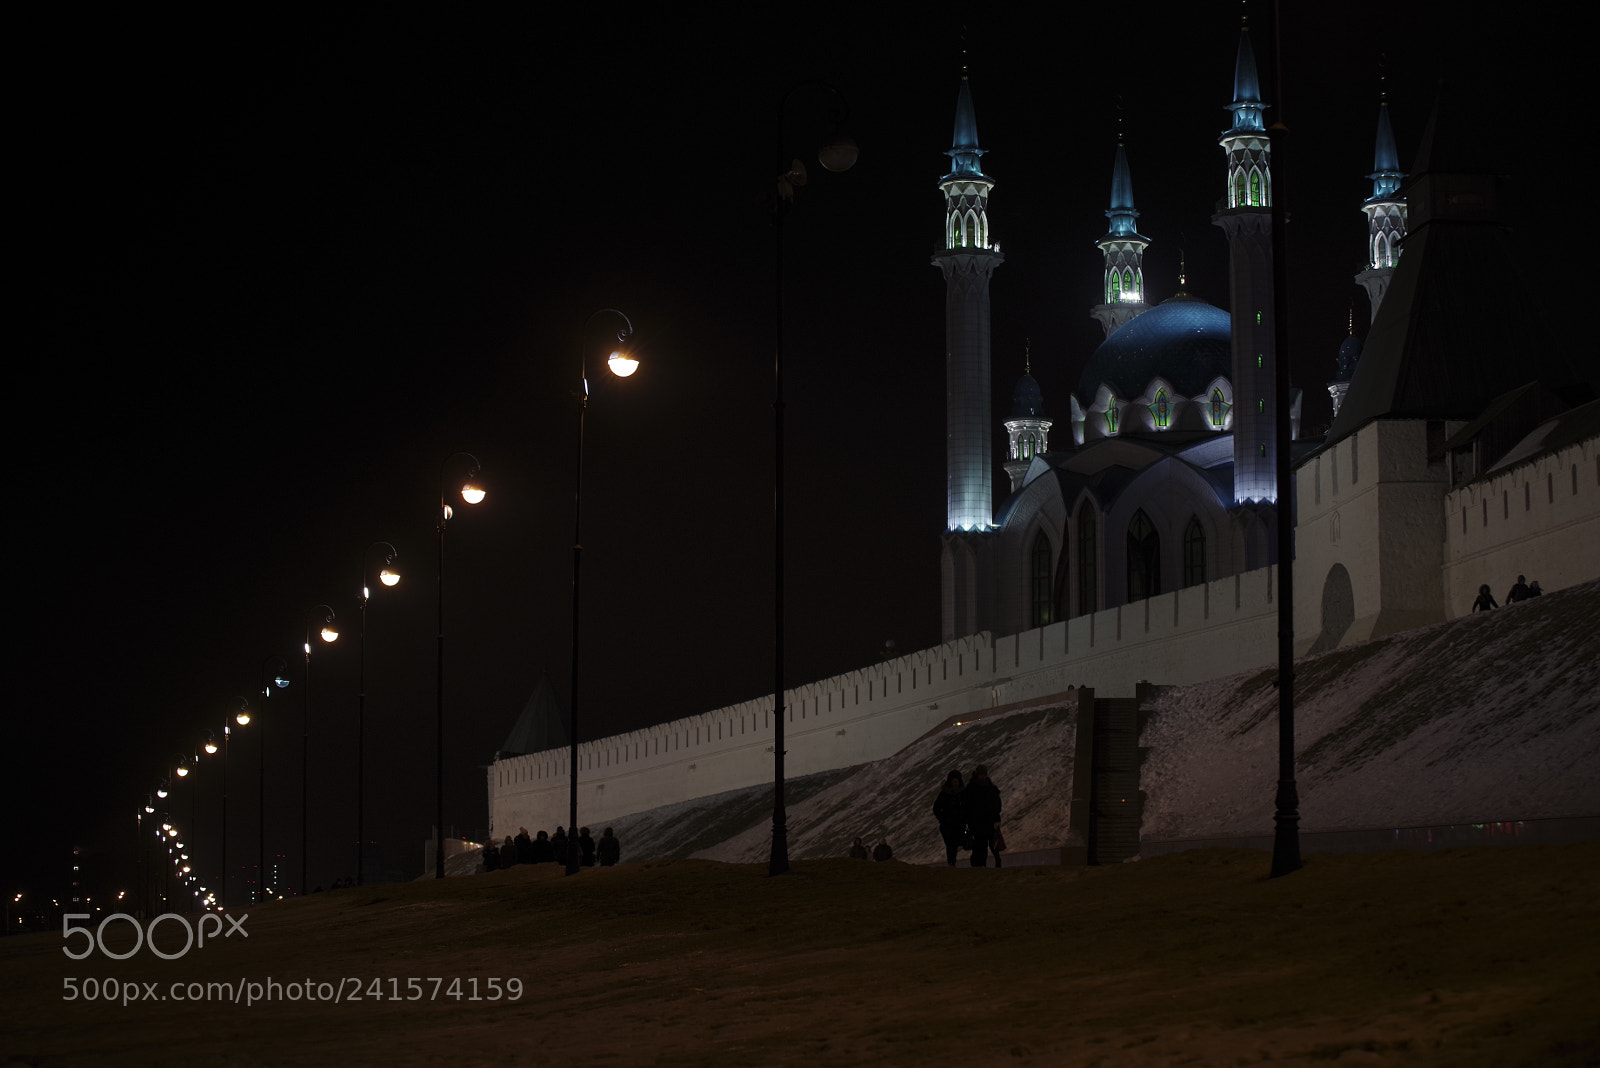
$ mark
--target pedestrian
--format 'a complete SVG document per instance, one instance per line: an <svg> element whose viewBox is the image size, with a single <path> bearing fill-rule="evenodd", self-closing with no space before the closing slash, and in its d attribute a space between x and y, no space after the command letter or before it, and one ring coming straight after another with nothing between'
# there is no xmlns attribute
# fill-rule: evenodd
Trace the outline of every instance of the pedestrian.
<svg viewBox="0 0 1600 1068"><path fill-rule="evenodd" d="M532 863L533 856L532 851L532 840L526 827L521 827L514 840L517 854L516 861L522 864Z"/></svg>
<svg viewBox="0 0 1600 1068"><path fill-rule="evenodd" d="M1529 584L1528 595L1529 599L1541 596L1543 591L1538 580L1535 580Z"/></svg>
<svg viewBox="0 0 1600 1068"><path fill-rule="evenodd" d="M620 858L620 844L614 833L613 828L607 826L597 844L598 859L601 866L613 866L617 864Z"/></svg>
<svg viewBox="0 0 1600 1068"><path fill-rule="evenodd" d="M874 848L872 856L874 861L887 861L892 859L893 853L892 849L885 838Z"/></svg>
<svg viewBox="0 0 1600 1068"><path fill-rule="evenodd" d="M858 836L855 838L854 843L850 849L849 854L850 858L865 860L870 858L869 852L864 845L862 838Z"/></svg>
<svg viewBox="0 0 1600 1068"><path fill-rule="evenodd" d="M1519 574L1515 583L1506 596L1506 604L1517 603L1526 599L1530 596L1530 590L1526 583L1525 576Z"/></svg>
<svg viewBox="0 0 1600 1068"><path fill-rule="evenodd" d="M568 840L564 827L558 826L552 835L550 841L554 861L565 866L568 862Z"/></svg>
<svg viewBox="0 0 1600 1068"><path fill-rule="evenodd" d="M959 770L950 770L934 802L932 812L938 824L940 833L945 845L948 866L956 866L957 854L961 847L966 827L966 818L962 798L963 778Z"/></svg>
<svg viewBox="0 0 1600 1068"><path fill-rule="evenodd" d="M582 827L578 841L581 857L581 865L587 867L595 866L596 858L596 843L587 827Z"/></svg>
<svg viewBox="0 0 1600 1068"><path fill-rule="evenodd" d="M1486 584L1481 584L1478 596L1474 602L1472 612L1491 610L1500 607L1491 594L1490 587Z"/></svg>
<svg viewBox="0 0 1600 1068"><path fill-rule="evenodd" d="M499 866L499 849L492 837L483 849L482 858L485 872L495 871Z"/></svg>
<svg viewBox="0 0 1600 1068"><path fill-rule="evenodd" d="M531 847L531 854L534 863L542 863L549 862L555 859L548 833L541 829L536 834Z"/></svg>
<svg viewBox="0 0 1600 1068"><path fill-rule="evenodd" d="M962 796L967 825L973 840L972 851L970 863L972 867L986 867L990 844L1001 815L1002 804L998 789L988 777L986 765L980 765L975 768Z"/></svg>

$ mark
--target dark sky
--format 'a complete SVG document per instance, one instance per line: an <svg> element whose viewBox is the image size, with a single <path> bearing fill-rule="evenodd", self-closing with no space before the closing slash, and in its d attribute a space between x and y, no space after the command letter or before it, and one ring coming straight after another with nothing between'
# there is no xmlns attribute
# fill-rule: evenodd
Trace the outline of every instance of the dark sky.
<svg viewBox="0 0 1600 1068"><path fill-rule="evenodd" d="M778 136L778 100L801 79L824 78L848 97L861 163L845 176L813 172L786 224L790 683L860 667L891 637L907 652L938 640L938 535L943 527L943 284L933 268L961 50L958 14L910 6L897 15L788 10L778 31L684 15L406 10L38 13L16 36L36 75L17 102L22 345L13 348L14 628L21 635L7 717L8 868L56 876L69 845L107 854L126 871L136 809L177 755L257 688L264 658L286 656L294 683L266 713L267 843L298 877L304 629L312 605L333 605L345 635L312 662L310 760L312 884L353 872L357 629L362 550L376 538L396 544L405 578L368 610L367 827L386 863L415 872L434 812L436 506L442 461L460 449L480 458L489 499L451 522L447 547L447 824L468 835L487 825L482 771L543 671L567 698L577 359L605 342L605 319L581 333L593 309L621 308L636 324L644 369L620 388L598 382L588 415L584 501L584 734L630 729L768 693L771 665L773 243L766 198L783 161L813 155L826 130L827 94L797 92ZM1096 342L1102 232L1120 96L1152 297L1170 296L1184 246L1191 292L1226 307L1225 243L1208 219L1221 190L1221 149L1237 36L1236 7L1164 4L1134 24L1115 6L1068 30L998 14L966 33L995 233L1007 258L993 282L996 408L1008 398L1028 337L1048 410L1057 416ZM1541 140L1566 129L1563 62L1527 28L1467 22L1460 5L1351 3L1292 13L1283 109L1294 143L1280 177L1290 195L1294 361L1310 431L1324 427L1335 352L1361 266L1380 52L1385 52L1402 165L1411 162L1439 78L1460 89L1487 146L1542 199L1559 204L1571 153ZM230 860L254 862L259 730L237 735L229 767ZM214 871L221 781L213 758L196 777L199 853ZM1582 286L1570 240L1530 267Z"/></svg>

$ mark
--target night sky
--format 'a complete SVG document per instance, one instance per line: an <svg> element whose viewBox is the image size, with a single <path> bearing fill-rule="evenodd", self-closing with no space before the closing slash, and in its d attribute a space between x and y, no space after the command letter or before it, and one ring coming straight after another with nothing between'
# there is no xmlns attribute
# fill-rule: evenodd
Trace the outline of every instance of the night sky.
<svg viewBox="0 0 1600 1068"><path fill-rule="evenodd" d="M369 607L366 817L372 852L397 873L418 874L434 810L436 511L442 462L461 449L481 459L488 500L457 510L446 540L447 826L469 836L487 827L483 768L544 672L567 699L578 359L606 344L607 317L581 332L592 310L617 307L633 320L643 367L630 381L594 381L584 454L584 736L617 732L768 694L771 684L773 240L769 190L790 155L806 158L812 174L786 223L790 685L871 663L888 638L907 652L938 642L938 536L944 525L943 282L934 266L962 46L959 14L920 6L900 12L752 11L748 26L680 14L410 11L35 11L15 37L35 73L17 98L22 344L12 347L13 628L20 638L7 714L5 888L44 888L79 847L131 887L135 813L169 766L258 688L264 658L285 656L294 685L266 707L267 842L298 882L303 639L312 606L332 605L344 635L311 663L311 884L354 873L358 591L367 544L392 541L405 577ZM1033 370L1065 440L1066 397L1101 333L1093 320L1120 97L1152 299L1172 294L1182 246L1192 293L1226 308L1225 239L1213 225L1237 35L1235 5L1078 8L1090 22L1054 31L1025 16L987 15L966 33L994 232L1007 259L993 281L995 408L1003 409L1031 338ZM1362 265L1381 51L1403 167L1409 167L1441 76L1521 192L1555 210L1528 265L1546 313L1595 288L1567 197L1575 150L1545 140L1575 130L1562 56L1525 27L1468 23L1460 5L1351 3L1298 11L1285 26L1288 122L1294 360L1311 433L1330 420L1325 390L1352 300L1363 333L1366 304L1350 278ZM229 765L230 860L255 863L260 720L235 738ZM793 95L778 148L778 102L790 85L825 78L846 96L861 162L842 176L815 165L831 101L821 90ZM198 801L201 870L217 869L219 754L174 795L180 825Z"/></svg>

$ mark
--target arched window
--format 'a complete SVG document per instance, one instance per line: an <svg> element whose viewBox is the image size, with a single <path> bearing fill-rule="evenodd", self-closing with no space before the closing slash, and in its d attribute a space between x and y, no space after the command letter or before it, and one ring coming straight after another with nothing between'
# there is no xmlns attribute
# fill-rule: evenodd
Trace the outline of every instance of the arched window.
<svg viewBox="0 0 1600 1068"><path fill-rule="evenodd" d="M1246 178L1243 170L1236 173L1233 195L1233 202L1231 206L1235 207L1244 205L1246 202Z"/></svg>
<svg viewBox="0 0 1600 1068"><path fill-rule="evenodd" d="M1255 207L1262 206L1261 183L1261 176L1259 172L1252 170L1250 177L1250 206Z"/></svg>
<svg viewBox="0 0 1600 1068"><path fill-rule="evenodd" d="M1165 389L1158 389L1154 402L1151 406L1151 410L1156 428L1165 429L1170 426L1170 404Z"/></svg>
<svg viewBox="0 0 1600 1068"><path fill-rule="evenodd" d="M1097 557L1096 520L1093 507L1086 499L1080 507L1077 519L1078 541L1078 578L1079 582L1078 615L1094 613L1098 608L1097 590L1098 575Z"/></svg>
<svg viewBox="0 0 1600 1068"><path fill-rule="evenodd" d="M1221 429L1224 424L1224 398L1219 388L1214 387L1210 400L1211 420L1214 428Z"/></svg>
<svg viewBox="0 0 1600 1068"><path fill-rule="evenodd" d="M1050 542L1044 531L1040 530L1034 539L1031 554L1031 578L1030 587L1031 601L1030 617L1032 627L1042 627L1052 622L1051 583L1053 556Z"/></svg>
<svg viewBox="0 0 1600 1068"><path fill-rule="evenodd" d="M1123 277L1123 284L1124 292L1128 299L1133 300L1137 295L1133 275L1132 269L1125 269L1122 273Z"/></svg>
<svg viewBox="0 0 1600 1068"><path fill-rule="evenodd" d="M1108 433L1112 435L1118 434L1119 414L1119 410L1114 405L1106 410L1106 416Z"/></svg>
<svg viewBox="0 0 1600 1068"><path fill-rule="evenodd" d="M1109 274L1110 287L1109 292L1108 303L1115 303L1120 301L1122 286L1120 273L1114 269Z"/></svg>
<svg viewBox="0 0 1600 1068"><path fill-rule="evenodd" d="M1131 603L1151 597L1160 592L1159 548L1159 535L1146 513L1140 508L1129 522L1127 534L1127 601Z"/></svg>
<svg viewBox="0 0 1600 1068"><path fill-rule="evenodd" d="M1184 586L1192 586L1206 583L1206 540L1204 532L1196 516L1192 516L1184 532Z"/></svg>

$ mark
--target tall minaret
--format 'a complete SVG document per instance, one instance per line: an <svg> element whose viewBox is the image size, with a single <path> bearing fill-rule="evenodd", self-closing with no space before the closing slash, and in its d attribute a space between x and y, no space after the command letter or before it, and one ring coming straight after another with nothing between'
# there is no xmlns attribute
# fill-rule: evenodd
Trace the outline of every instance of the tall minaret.
<svg viewBox="0 0 1600 1068"><path fill-rule="evenodd" d="M994 181L982 172L974 109L968 77L963 73L956 110L950 172L939 182L946 201L944 247L931 258L946 279L947 381L947 530L989 530L993 520L991 390L990 277L1004 258L991 238L986 202Z"/></svg>
<svg viewBox="0 0 1600 1068"><path fill-rule="evenodd" d="M1406 231L1406 204L1398 189L1405 175L1400 171L1387 101L1381 100L1377 127L1374 172L1368 176L1373 182L1373 194L1362 203L1362 210L1369 218L1368 258L1366 267L1354 277L1368 294L1372 320L1376 319L1377 313L1400 254L1399 244Z"/></svg>
<svg viewBox="0 0 1600 1068"><path fill-rule="evenodd" d="M1134 205L1127 159L1120 130L1113 171L1110 206L1105 214L1110 221L1107 233L1096 242L1104 256L1104 302L1091 310L1091 317L1099 321L1108 336L1119 327L1148 308L1142 275L1142 253L1151 242L1136 230L1136 220L1139 214Z"/></svg>
<svg viewBox="0 0 1600 1068"><path fill-rule="evenodd" d="M1226 234L1229 242L1234 404L1232 419L1235 503L1276 500L1275 377L1270 143L1266 130L1255 59L1247 25L1241 31L1235 70L1232 125L1218 139L1228 158L1224 206L1212 219Z"/></svg>

